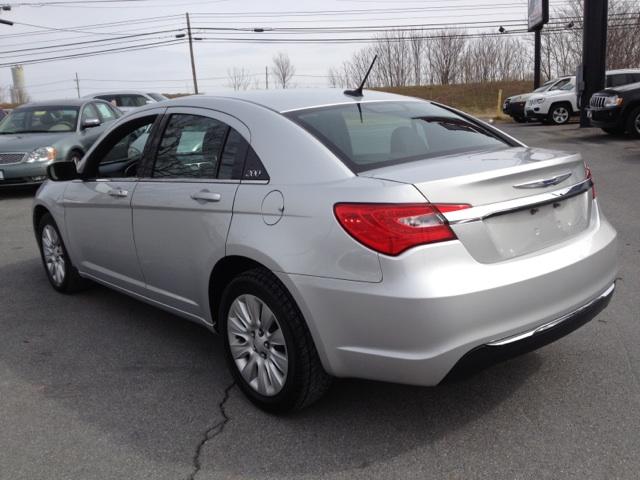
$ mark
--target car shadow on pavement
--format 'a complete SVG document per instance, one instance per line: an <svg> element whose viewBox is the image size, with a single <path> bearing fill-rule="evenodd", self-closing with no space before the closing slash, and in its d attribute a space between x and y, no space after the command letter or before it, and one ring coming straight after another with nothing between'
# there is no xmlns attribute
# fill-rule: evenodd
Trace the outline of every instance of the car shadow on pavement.
<svg viewBox="0 0 640 480"><path fill-rule="evenodd" d="M192 464L195 450L204 433L223 418L219 406L231 381L224 362L221 339L199 326L100 286L72 296L59 294L51 288L37 258L0 267L0 287L0 298L11 299L0 318L0 366L36 392L25 409L25 418L11 418L16 422L27 422L39 408L56 414L48 430L41 425L42 435L55 436L65 417L79 419L86 427L99 432L121 447L163 463L181 464L185 469ZM407 453L420 446L432 444L493 411L513 395L541 365L538 354L529 354L461 381L431 389L355 380L337 380L326 397L306 410L282 417L265 414L250 404L235 387L224 407L229 419L223 430L204 445L200 460L203 473L210 467L236 478L268 473L272 478L358 469Z"/></svg>
<svg viewBox="0 0 640 480"><path fill-rule="evenodd" d="M14 199L21 198L34 197L39 187L37 186L12 186L10 187L0 187L0 202L4 199Z"/></svg>
<svg viewBox="0 0 640 480"><path fill-rule="evenodd" d="M267 414L255 409L236 388L224 408L229 420L223 433L213 439L203 452L201 460L210 470L203 469L204 476L215 472L223 478L297 478L308 475L312 478L332 472L350 473L344 478L356 478L356 472L363 470L360 478L368 478L376 464L391 466L417 449L434 448L437 444L462 442L455 432L464 431L461 437L477 436L477 448L482 449L487 433L468 426L481 422L482 417L491 417L504 401L508 401L541 365L540 355L532 353L491 368L466 379L434 387L417 387L349 379L337 379L327 396L311 407L295 414L280 417ZM392 478L394 474L382 475L378 471L377 478ZM474 442L465 437L465 444Z"/></svg>

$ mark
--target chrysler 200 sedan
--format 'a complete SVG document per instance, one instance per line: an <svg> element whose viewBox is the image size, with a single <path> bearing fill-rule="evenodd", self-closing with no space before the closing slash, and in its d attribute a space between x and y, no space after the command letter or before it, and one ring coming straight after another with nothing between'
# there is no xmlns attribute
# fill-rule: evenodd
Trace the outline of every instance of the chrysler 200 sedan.
<svg viewBox="0 0 640 480"><path fill-rule="evenodd" d="M34 202L33 221L46 273L54 289L70 293L92 280L206 326L222 335L229 367L239 387L256 405L271 411L285 411L306 406L321 396L333 377L354 377L429 386L549 343L591 320L610 302L616 276L616 232L600 211L591 173L578 154L529 147L488 125L442 104L366 90L362 97L348 96L337 90L243 92L229 97L189 97L144 107L117 121L76 167L72 162L54 163Z"/></svg>
<svg viewBox="0 0 640 480"><path fill-rule="evenodd" d="M84 154L104 131L109 124L121 116L121 112L106 102L99 100L60 100L56 101L30 103L16 108L0 122L0 187L6 185L18 185L41 184L46 178L46 169L53 161L71 161L78 162Z"/></svg>

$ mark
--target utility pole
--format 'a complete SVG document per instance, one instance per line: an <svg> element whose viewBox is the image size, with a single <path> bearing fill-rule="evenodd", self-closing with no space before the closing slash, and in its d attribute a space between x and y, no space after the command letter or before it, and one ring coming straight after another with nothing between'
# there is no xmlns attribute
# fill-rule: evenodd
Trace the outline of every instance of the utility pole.
<svg viewBox="0 0 640 480"><path fill-rule="evenodd" d="M265 85L267 90L269 89L268 76L268 66L265 66Z"/></svg>
<svg viewBox="0 0 640 480"><path fill-rule="evenodd" d="M190 54L191 65L193 81L194 88L195 94L199 93L197 80L193 48L193 41L191 28L189 14L187 11L186 16L188 36L188 39Z"/></svg>
<svg viewBox="0 0 640 480"><path fill-rule="evenodd" d="M75 76L75 80L77 92L78 98L81 98L80 91L80 86L79 81L78 74L76 71Z"/></svg>
<svg viewBox="0 0 640 480"><path fill-rule="evenodd" d="M608 7L608 0L584 0L583 44L582 67L583 88L579 99L581 108L580 119L580 127L586 127L590 126L586 108L592 95L605 87L606 52Z"/></svg>
<svg viewBox="0 0 640 480"><path fill-rule="evenodd" d="M542 27L535 30L534 53L534 90L540 87L541 79L541 31Z"/></svg>

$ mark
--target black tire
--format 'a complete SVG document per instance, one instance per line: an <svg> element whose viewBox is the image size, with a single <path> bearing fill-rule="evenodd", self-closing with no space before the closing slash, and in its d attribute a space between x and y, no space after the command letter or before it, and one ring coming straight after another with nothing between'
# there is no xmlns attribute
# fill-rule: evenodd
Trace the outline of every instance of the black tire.
<svg viewBox="0 0 640 480"><path fill-rule="evenodd" d="M620 135L624 134L624 129L620 128L612 127L614 128L601 128L601 130L610 135Z"/></svg>
<svg viewBox="0 0 640 480"><path fill-rule="evenodd" d="M528 120L524 117L513 117L513 120L518 123L526 123L527 121Z"/></svg>
<svg viewBox="0 0 640 480"><path fill-rule="evenodd" d="M558 103L552 105L549 110L547 120L550 124L559 125L563 125L569 122L572 114L572 109L570 104L566 103Z"/></svg>
<svg viewBox="0 0 640 480"><path fill-rule="evenodd" d="M73 293L85 289L90 283L90 281L81 277L71 261L57 226L52 216L48 212L42 216L37 227L37 238L43 264L48 279L55 290L64 293ZM64 273L62 280L56 279L47 265L47 261L45 257L45 248L43 245L43 233L46 227L52 228L59 239L60 249L63 268L62 269Z"/></svg>
<svg viewBox="0 0 640 480"><path fill-rule="evenodd" d="M640 106L634 109L630 114L627 119L626 130L632 138L640 138Z"/></svg>
<svg viewBox="0 0 640 480"><path fill-rule="evenodd" d="M331 383L331 377L324 371L310 333L303 317L294 300L281 282L269 271L262 269L254 269L242 273L230 282L223 293L219 310L219 327L224 341L227 363L236 382L247 397L256 405L263 410L274 413L282 413L303 408L318 400L327 390ZM245 380L233 358L228 333L228 321L229 311L234 301L243 295L252 295L262 301L274 313L285 340L288 363L286 378L280 391L274 395L269 396L261 394Z"/></svg>

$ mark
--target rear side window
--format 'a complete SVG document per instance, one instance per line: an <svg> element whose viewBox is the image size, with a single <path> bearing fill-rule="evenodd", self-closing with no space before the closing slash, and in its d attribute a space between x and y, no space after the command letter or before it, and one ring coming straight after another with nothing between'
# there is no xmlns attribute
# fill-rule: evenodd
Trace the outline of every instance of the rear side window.
<svg viewBox="0 0 640 480"><path fill-rule="evenodd" d="M119 95L118 100L118 106L127 107L136 107L143 106L147 104L147 98L141 95L128 95Z"/></svg>
<svg viewBox="0 0 640 480"><path fill-rule="evenodd" d="M311 133L344 162L355 173L395 164L475 150L508 147L508 143L490 130L459 116L445 108L426 102L372 102L350 104L289 112L287 116Z"/></svg>

